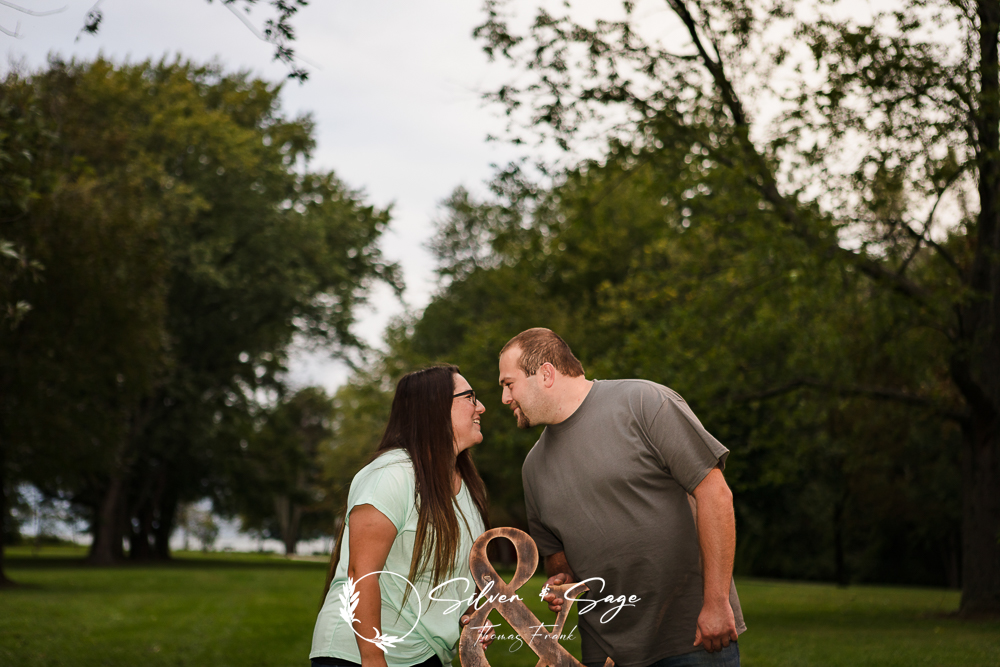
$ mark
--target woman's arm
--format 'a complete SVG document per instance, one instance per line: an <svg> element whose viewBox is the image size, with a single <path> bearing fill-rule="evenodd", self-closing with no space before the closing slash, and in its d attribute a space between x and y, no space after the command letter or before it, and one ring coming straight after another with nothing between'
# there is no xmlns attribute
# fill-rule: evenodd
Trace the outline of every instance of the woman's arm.
<svg viewBox="0 0 1000 667"><path fill-rule="evenodd" d="M382 570L397 532L393 523L372 505L364 504L352 508L349 521L349 547L348 576L356 581L367 574ZM375 639L375 628L381 634L381 594L377 574L358 582L356 590L360 595L354 615L359 622L354 629L365 638ZM385 655L381 649L371 642L356 637L363 667L386 667Z"/></svg>

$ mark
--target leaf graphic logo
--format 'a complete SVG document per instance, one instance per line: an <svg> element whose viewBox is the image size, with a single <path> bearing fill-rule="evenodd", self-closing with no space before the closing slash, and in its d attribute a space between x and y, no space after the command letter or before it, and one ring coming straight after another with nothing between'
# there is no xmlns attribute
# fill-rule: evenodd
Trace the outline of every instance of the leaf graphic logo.
<svg viewBox="0 0 1000 667"><path fill-rule="evenodd" d="M353 624L358 622L354 616L354 612L357 606L360 594L355 590L356 586L352 579L349 576L344 585L339 598L342 604L340 615L347 623L353 627Z"/></svg>
<svg viewBox="0 0 1000 667"><path fill-rule="evenodd" d="M339 596L341 607L340 615L349 625L356 636L377 646L385 653L413 632L422 614L422 606L420 593L407 578L397 573L383 570L366 574L356 581L349 577L345 583ZM354 613L360 600L360 593L356 589L357 583L369 576L385 574L403 579L414 591L418 606L417 620L409 631L401 637L381 633L378 629L373 627L375 638L369 639L359 634L354 627L354 623L361 623L355 617Z"/></svg>

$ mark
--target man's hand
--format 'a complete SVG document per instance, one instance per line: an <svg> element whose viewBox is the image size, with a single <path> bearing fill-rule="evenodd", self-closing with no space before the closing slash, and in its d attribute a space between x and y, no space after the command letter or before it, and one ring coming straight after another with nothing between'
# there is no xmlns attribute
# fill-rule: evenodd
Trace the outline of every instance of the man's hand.
<svg viewBox="0 0 1000 667"><path fill-rule="evenodd" d="M544 561L546 573L550 575L541 593L541 599L547 602L551 611L560 612L565 601L563 593L578 581L569 565L564 552L558 552L545 557Z"/></svg>
<svg viewBox="0 0 1000 667"><path fill-rule="evenodd" d="M719 651L738 639L733 612L728 600L721 603L704 605L698 619L694 646L702 646L710 653Z"/></svg>
<svg viewBox="0 0 1000 667"><path fill-rule="evenodd" d="M551 611L560 612L565 601L562 595L562 589L560 587L567 582L568 576L564 573L560 573L551 577L546 581L541 598L543 601L547 602Z"/></svg>

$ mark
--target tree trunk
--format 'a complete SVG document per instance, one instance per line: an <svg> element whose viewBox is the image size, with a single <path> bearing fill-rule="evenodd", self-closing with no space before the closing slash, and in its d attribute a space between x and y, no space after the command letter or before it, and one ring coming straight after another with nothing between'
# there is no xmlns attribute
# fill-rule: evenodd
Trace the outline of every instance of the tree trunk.
<svg viewBox="0 0 1000 667"><path fill-rule="evenodd" d="M173 516L176 510L176 495L167 490L169 486L168 471L161 465L150 480L148 474L140 484L138 495L139 503L133 511L133 529L130 535L130 559L135 560L166 560L170 559L169 548L169 539L173 526ZM167 501L173 504L165 511L164 505Z"/></svg>
<svg viewBox="0 0 1000 667"><path fill-rule="evenodd" d="M160 560L171 560L169 541L175 525L179 503L177 494L168 481L167 487L158 499L153 527L153 536L154 540L153 549L154 556Z"/></svg>
<svg viewBox="0 0 1000 667"><path fill-rule="evenodd" d="M122 543L125 531L124 484L120 474L115 474L112 478L97 513L94 524L94 537L90 552L87 560L93 564L110 565L121 561L125 558Z"/></svg>
<svg viewBox="0 0 1000 667"><path fill-rule="evenodd" d="M846 492L835 502L834 509L834 551L835 579L838 586L843 587L848 586L849 578L846 565L844 543L844 523L843 518L846 505Z"/></svg>
<svg viewBox="0 0 1000 667"><path fill-rule="evenodd" d="M290 519L288 532L283 536L286 556L296 554L297 548L297 544L299 537L302 513L303 511L301 506L293 505Z"/></svg>
<svg viewBox="0 0 1000 667"><path fill-rule="evenodd" d="M961 530L956 534L950 534L946 545L942 545L942 558L945 569L945 576L948 588L956 590L961 590Z"/></svg>
<svg viewBox="0 0 1000 667"><path fill-rule="evenodd" d="M147 499L131 517L131 524L128 536L130 546L128 559L136 561L151 561L153 553L150 542L153 521L151 503Z"/></svg>
<svg viewBox="0 0 1000 667"><path fill-rule="evenodd" d="M965 615L1000 614L1000 448L1000 262L997 255L1000 250L1000 49L1000 4L995 0L980 0L976 6L979 19L980 85L976 113L978 189L980 207L975 242L975 253L969 277L970 295L959 308L960 345L952 364L952 376L969 405L970 415L963 426L962 472L963 494L963 559L961 613Z"/></svg>
<svg viewBox="0 0 1000 667"><path fill-rule="evenodd" d="M998 455L998 425L996 417L985 423L974 418L963 436L962 476L963 480L963 540L962 597L960 611L963 616L971 616L1000 613L1000 459Z"/></svg>
<svg viewBox="0 0 1000 667"><path fill-rule="evenodd" d="M5 543L5 532L6 520L8 511L5 478L6 469L5 464L6 464L3 440L0 438L0 588L10 587L15 584L6 577L4 569Z"/></svg>
<svg viewBox="0 0 1000 667"><path fill-rule="evenodd" d="M286 555L292 555L296 553L297 544L302 511L298 505L292 502L290 498L284 495L275 495L274 504Z"/></svg>

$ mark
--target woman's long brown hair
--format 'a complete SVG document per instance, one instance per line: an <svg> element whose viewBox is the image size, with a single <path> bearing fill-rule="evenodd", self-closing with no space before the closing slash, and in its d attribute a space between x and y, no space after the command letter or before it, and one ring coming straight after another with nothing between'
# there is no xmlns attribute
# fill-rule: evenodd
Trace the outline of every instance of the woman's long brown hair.
<svg viewBox="0 0 1000 667"><path fill-rule="evenodd" d="M457 469L467 487L485 526L489 528L487 496L485 486L475 467L468 449L455 455L451 413L454 390L454 376L460 372L457 366L442 365L411 372L400 379L397 385L386 429L372 460L392 449L404 449L410 456L415 474L418 517L413 553L408 579L412 582L430 568L433 587L441 583L455 566L461 531L458 519L459 511L453 491L453 471ZM342 525L331 560L323 600L328 594L340 556L344 531Z"/></svg>

